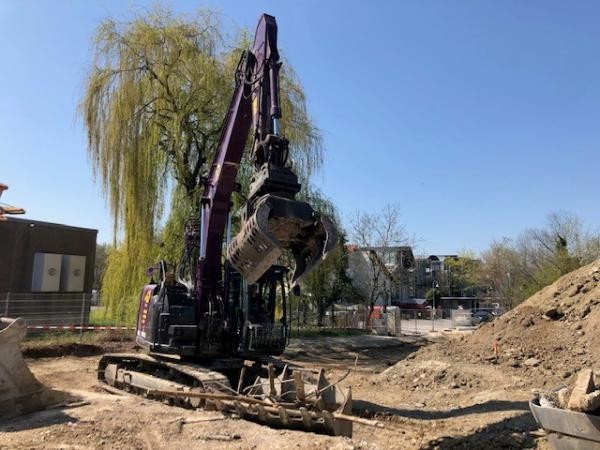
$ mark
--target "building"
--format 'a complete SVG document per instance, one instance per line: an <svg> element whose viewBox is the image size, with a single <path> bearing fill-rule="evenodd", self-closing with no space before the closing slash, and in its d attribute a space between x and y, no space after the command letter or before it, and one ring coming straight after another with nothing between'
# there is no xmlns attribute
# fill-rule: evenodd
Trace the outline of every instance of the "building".
<svg viewBox="0 0 600 450"><path fill-rule="evenodd" d="M412 252L412 248L408 246L383 247L361 247L352 244L345 246L348 253L348 275L352 280L353 285L363 296L366 300L373 298L376 305L389 305L407 300L411 295L410 282L411 278L410 274L414 268L415 260Z"/></svg>
<svg viewBox="0 0 600 450"><path fill-rule="evenodd" d="M449 258L458 258L458 255L417 255L415 258L415 269L412 275L411 285L412 287L412 296L415 298L425 298L425 294L434 286L434 280L443 292L447 293L452 290L452 274L445 265L444 261Z"/></svg>
<svg viewBox="0 0 600 450"><path fill-rule="evenodd" d="M467 309L477 308L486 296L486 288L476 284L466 278L464 273L454 273L457 265L448 264L448 261L456 261L467 257L455 255L420 255L415 258L415 269L412 275L412 295L416 298L425 298L427 293L435 286L442 298L438 301L438 305L445 309L455 309L459 307ZM480 261L476 259L468 259L471 270L476 270Z"/></svg>
<svg viewBox="0 0 600 450"><path fill-rule="evenodd" d="M38 321L46 318L54 324L76 323L75 317L80 318L89 314L89 305L82 305L85 294L91 294L94 278L94 272L97 230L11 217L0 223L0 315L21 316Z"/></svg>

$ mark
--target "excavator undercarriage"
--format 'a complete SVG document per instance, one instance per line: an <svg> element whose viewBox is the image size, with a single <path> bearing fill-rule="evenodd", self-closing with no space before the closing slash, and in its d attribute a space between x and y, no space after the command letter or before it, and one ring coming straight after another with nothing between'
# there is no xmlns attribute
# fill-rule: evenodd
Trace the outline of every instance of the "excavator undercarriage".
<svg viewBox="0 0 600 450"><path fill-rule="evenodd" d="M343 392L337 384L329 382L322 369L317 371L286 365L277 360L261 362L238 359L214 359L200 363L170 359L154 355L130 354L103 355L98 368L98 377L100 381L114 387L182 407L215 410L277 428L289 428L333 435L352 436L351 410L352 400L350 388Z"/></svg>

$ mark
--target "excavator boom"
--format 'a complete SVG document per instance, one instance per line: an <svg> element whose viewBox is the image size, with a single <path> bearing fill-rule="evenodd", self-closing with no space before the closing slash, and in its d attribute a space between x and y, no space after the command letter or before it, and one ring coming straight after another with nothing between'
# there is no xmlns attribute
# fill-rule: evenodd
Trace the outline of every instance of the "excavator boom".
<svg viewBox="0 0 600 450"><path fill-rule="evenodd" d="M279 73L281 64L277 47L277 25L274 17L264 14L259 19L252 51L244 52L237 73L237 85L222 130L219 146L209 175L201 202L199 261L196 272L197 290L202 304L220 278L221 244L230 208L230 199L235 187L235 180L248 134L251 128L253 140L251 155L256 171L251 184L249 199L243 208L240 230L228 247L227 259L244 277L249 283L254 283L273 265L284 250L289 250L295 262L293 282L297 281L322 259L335 244L338 235L330 219L322 218L308 203L294 199L301 187L288 159L289 143L280 130L281 109L279 102Z"/></svg>

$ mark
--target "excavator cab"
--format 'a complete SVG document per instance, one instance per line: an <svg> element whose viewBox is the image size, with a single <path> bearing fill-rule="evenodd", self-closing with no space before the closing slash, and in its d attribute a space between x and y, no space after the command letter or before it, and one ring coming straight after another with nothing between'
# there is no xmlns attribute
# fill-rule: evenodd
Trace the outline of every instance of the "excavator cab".
<svg viewBox="0 0 600 450"><path fill-rule="evenodd" d="M185 286L174 279L173 271L166 262L162 261L147 271L152 280L142 289L138 318L136 342L154 353L173 354L184 356L236 353L244 357L273 356L282 354L289 340L287 319L288 303L287 268L283 266L272 266L254 283L249 284L232 266L227 265L226 270L224 303L217 300L217 304L227 304L228 308L214 308L211 323L198 319L198 312L193 297ZM201 318L207 319L209 312L202 312Z"/></svg>
<svg viewBox="0 0 600 450"><path fill-rule="evenodd" d="M198 332L195 303L190 296L187 287L176 281L174 271L165 261L161 261L147 270L147 274L151 277L150 281L142 290L138 313L136 340L138 344L154 352L161 353L174 353L180 355L192 355L196 354Z"/></svg>
<svg viewBox="0 0 600 450"><path fill-rule="evenodd" d="M287 319L288 304L286 280L287 268L283 266L272 266L261 277L257 282L248 285L243 296L242 307L244 318L239 351L242 356L280 355L284 351L289 338Z"/></svg>

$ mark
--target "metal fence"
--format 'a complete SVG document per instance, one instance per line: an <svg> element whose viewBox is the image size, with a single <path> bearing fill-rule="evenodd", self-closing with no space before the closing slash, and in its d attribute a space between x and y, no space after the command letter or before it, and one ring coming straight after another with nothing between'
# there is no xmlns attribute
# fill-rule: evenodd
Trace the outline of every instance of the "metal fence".
<svg viewBox="0 0 600 450"><path fill-rule="evenodd" d="M5 293L0 295L0 314L9 317L23 317L31 327L37 325L58 326L86 326L89 322L91 298L91 294L83 293Z"/></svg>
<svg viewBox="0 0 600 450"><path fill-rule="evenodd" d="M290 326L293 331L316 329L328 329L335 330L344 329L369 330L382 335L419 334L425 334L431 331L440 331L448 329L469 328L479 325L482 320L475 313L483 310L455 309L428 308L416 309L406 309L395 307L382 308L378 307L372 310L361 305L353 305L345 307L337 307L320 312L313 310L304 310L300 307L292 308L290 316ZM490 316L483 320L492 320L501 311L490 311Z"/></svg>
<svg viewBox="0 0 600 450"><path fill-rule="evenodd" d="M292 304L288 314L289 324L292 333L307 330L360 330L369 331L382 335L425 334L431 331L477 326L480 320L474 310L462 309L444 309L438 308L404 309L396 307L377 307L373 309L360 305L337 305L320 311L303 304ZM114 329L129 330L134 328L131 323L126 323L122 320L107 318L100 297L87 293L2 293L0 297L0 316L25 318L29 330L76 330L85 331ZM493 309L494 315L483 319L490 320L501 312ZM484 309L480 308L476 311L480 313Z"/></svg>
<svg viewBox="0 0 600 450"><path fill-rule="evenodd" d="M29 331L58 330L69 330L78 331L116 329L131 329L131 325L117 320L106 320L103 313L104 308L98 305L98 299L95 295L88 293L0 293L0 316L15 318L19 317L25 320Z"/></svg>

